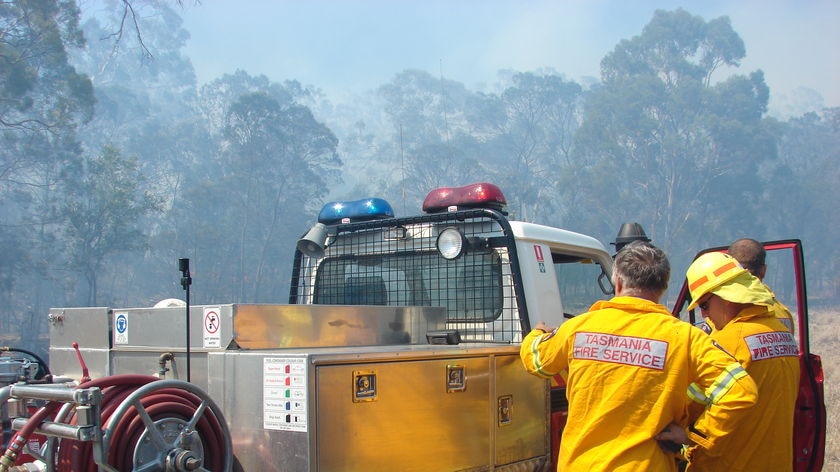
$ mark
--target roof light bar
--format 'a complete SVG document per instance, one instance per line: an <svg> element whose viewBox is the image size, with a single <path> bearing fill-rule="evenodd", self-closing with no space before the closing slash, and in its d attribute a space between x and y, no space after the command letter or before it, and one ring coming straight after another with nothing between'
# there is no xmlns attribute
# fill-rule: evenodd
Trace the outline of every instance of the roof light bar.
<svg viewBox="0 0 840 472"><path fill-rule="evenodd" d="M321 210L318 217L318 222L326 225L393 218L394 212L391 206L386 200L379 198L367 198L361 200L338 202L331 202L324 205Z"/></svg>
<svg viewBox="0 0 840 472"><path fill-rule="evenodd" d="M490 208L506 213L506 200L501 190L496 185L482 182L459 187L443 187L431 190L424 200L422 210L427 213L436 213L446 211L455 211L466 208Z"/></svg>

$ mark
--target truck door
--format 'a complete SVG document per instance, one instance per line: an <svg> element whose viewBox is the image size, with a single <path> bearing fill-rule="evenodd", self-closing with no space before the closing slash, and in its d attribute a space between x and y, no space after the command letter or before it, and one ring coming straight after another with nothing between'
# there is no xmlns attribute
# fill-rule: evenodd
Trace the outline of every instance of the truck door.
<svg viewBox="0 0 840 472"><path fill-rule="evenodd" d="M767 254L767 272L764 281L774 292L778 301L786 305L793 315L795 337L798 341L801 376L794 423L794 472L816 472L822 469L824 458L826 415L824 396L823 374L820 357L810 352L808 314L803 250L801 241L797 239L763 242ZM681 313L690 301L687 285L684 281L672 313L696 325L700 325L704 321L699 310L692 310L687 313ZM727 247L718 247L701 251L696 257L708 252L717 251L726 252Z"/></svg>

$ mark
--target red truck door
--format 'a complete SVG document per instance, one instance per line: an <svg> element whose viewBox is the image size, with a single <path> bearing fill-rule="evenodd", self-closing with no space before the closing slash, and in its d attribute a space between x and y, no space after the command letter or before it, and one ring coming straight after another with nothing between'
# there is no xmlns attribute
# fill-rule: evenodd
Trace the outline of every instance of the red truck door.
<svg viewBox="0 0 840 472"><path fill-rule="evenodd" d="M826 415L824 396L824 380L820 357L810 352L808 315L803 250L801 241L797 239L763 242L767 254L767 274L763 280L774 292L778 300L787 306L793 315L795 334L798 340L801 375L794 427L794 472L816 472L822 469L824 458ZM675 315L696 325L704 322L699 310L681 313L690 301L687 285L684 281L672 312ZM701 251L696 257L708 252L717 251L726 252L726 246Z"/></svg>

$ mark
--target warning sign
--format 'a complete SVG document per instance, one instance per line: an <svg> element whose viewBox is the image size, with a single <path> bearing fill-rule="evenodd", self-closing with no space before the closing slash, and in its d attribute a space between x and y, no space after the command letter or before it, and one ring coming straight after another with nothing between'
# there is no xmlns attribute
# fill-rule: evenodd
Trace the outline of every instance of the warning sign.
<svg viewBox="0 0 840 472"><path fill-rule="evenodd" d="M539 270L542 274L546 272L545 262L541 245L533 245L536 260L538 264Z"/></svg>
<svg viewBox="0 0 840 472"><path fill-rule="evenodd" d="M220 330L221 326L220 307L205 307L203 319L203 348L217 348L221 347L221 337Z"/></svg>

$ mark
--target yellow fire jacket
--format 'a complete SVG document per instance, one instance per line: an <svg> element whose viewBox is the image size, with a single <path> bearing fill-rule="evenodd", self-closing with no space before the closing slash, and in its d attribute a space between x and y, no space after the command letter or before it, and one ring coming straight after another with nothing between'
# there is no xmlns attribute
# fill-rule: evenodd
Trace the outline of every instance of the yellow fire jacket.
<svg viewBox="0 0 840 472"><path fill-rule="evenodd" d="M674 457L661 449L654 437L673 421L688 427L689 386L695 382L708 405L688 432L689 438L703 448L715 450L719 441L725 438L756 401L756 385L736 360L716 346L710 337L697 328L672 316L663 305L633 297L616 297L611 300L596 302L590 311L565 322L552 333L533 330L523 339L520 355L527 372L547 378L560 373L566 378L569 415L561 440L558 470L573 471L676 471Z"/></svg>
<svg viewBox="0 0 840 472"><path fill-rule="evenodd" d="M773 308L755 305L741 311L738 316L721 329L713 332L710 336L737 358L757 384L759 395L756 405L748 411L743 423L735 433L722 439L718 454L710 454L702 450L689 450L690 463L687 470L694 472L711 471L793 471L793 429L795 405L798 393L800 371L798 357L798 344L793 335L778 318Z"/></svg>
<svg viewBox="0 0 840 472"><path fill-rule="evenodd" d="M770 310L774 315L791 333L795 334L795 325L792 314L787 306L780 302L776 296L768 286L762 283L764 289L772 295L772 300L770 304ZM707 320L705 322L705 330L711 334L716 330L712 323Z"/></svg>
<svg viewBox="0 0 840 472"><path fill-rule="evenodd" d="M795 334L795 326L792 314L787 306L778 301L778 299L766 283L765 286L770 293L773 294L774 302L770 309L774 315L782 324L786 326L791 333Z"/></svg>
<svg viewBox="0 0 840 472"><path fill-rule="evenodd" d="M795 334L795 327L792 314L786 306L780 302L776 301L771 307L773 313L775 318L779 320L792 334Z"/></svg>

